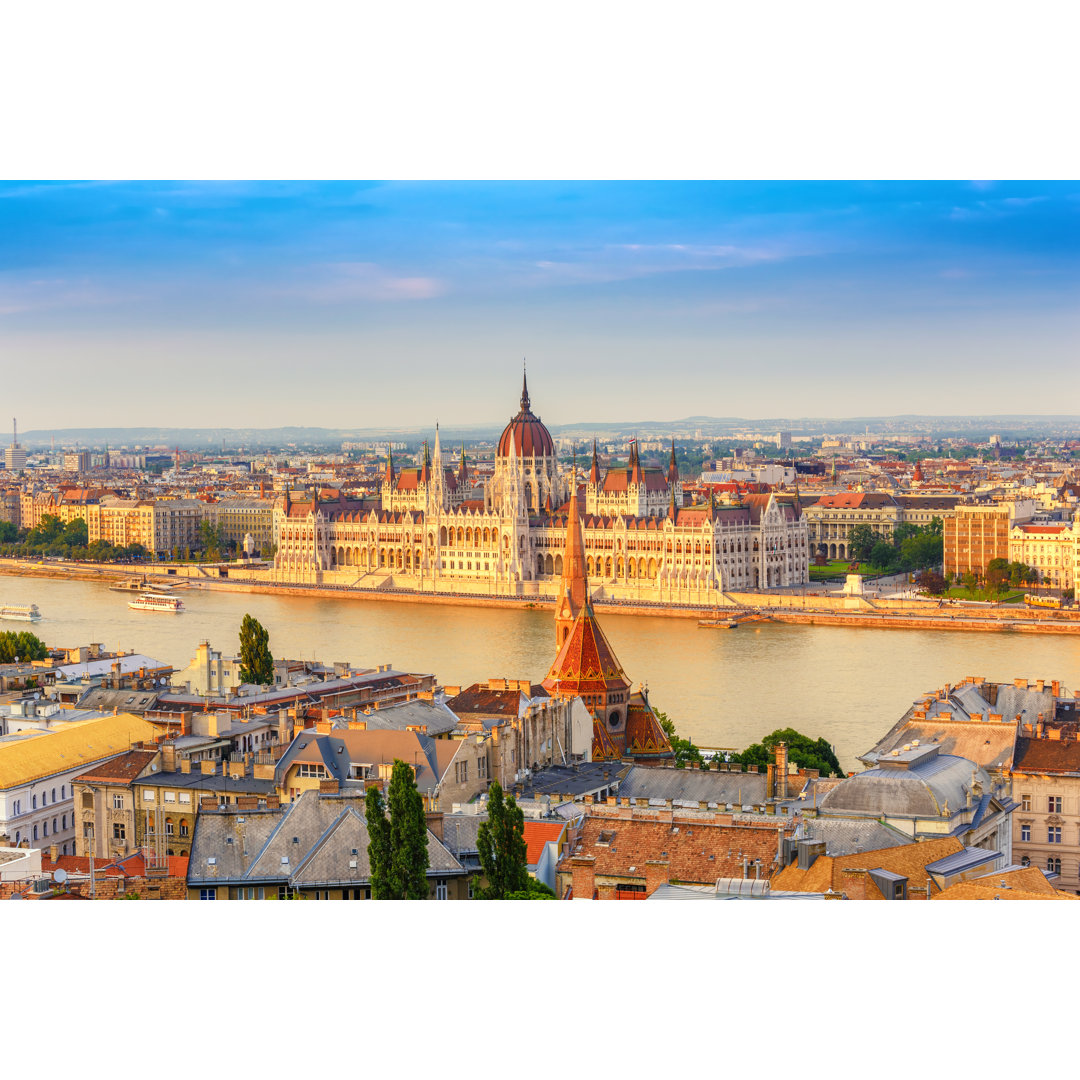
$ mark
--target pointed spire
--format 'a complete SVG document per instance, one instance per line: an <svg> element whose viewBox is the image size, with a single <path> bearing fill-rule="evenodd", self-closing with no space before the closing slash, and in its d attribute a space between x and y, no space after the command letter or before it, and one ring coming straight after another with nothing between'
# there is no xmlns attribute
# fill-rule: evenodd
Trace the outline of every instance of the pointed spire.
<svg viewBox="0 0 1080 1080"><path fill-rule="evenodd" d="M589 477L589 482L598 486L600 481L597 448L597 442L594 437L593 453Z"/></svg>
<svg viewBox="0 0 1080 1080"><path fill-rule="evenodd" d="M392 459L392 444L388 443L388 455L386 469L384 478L386 482L392 485L394 482L395 477Z"/></svg>
<svg viewBox="0 0 1080 1080"><path fill-rule="evenodd" d="M674 440L672 437L671 442L671 452L669 464L668 477L669 484L673 484L677 482L679 478L678 468L675 450Z"/></svg>
<svg viewBox="0 0 1080 1080"><path fill-rule="evenodd" d="M436 431L434 449L434 463L437 468L441 463L441 452L439 426L437 420L436 427Z"/></svg>
<svg viewBox="0 0 1080 1080"><path fill-rule="evenodd" d="M522 395L520 401L520 405L523 412L528 412L530 409L530 401L527 386L527 377L524 357L523 359L523 382Z"/></svg>
<svg viewBox="0 0 1080 1080"><path fill-rule="evenodd" d="M644 482L637 445L637 440L633 439L631 444L631 448L630 471L631 469L630 483L635 484L641 484Z"/></svg>
<svg viewBox="0 0 1080 1080"><path fill-rule="evenodd" d="M584 545L576 484L572 484L571 496L568 511L567 529L559 598L556 608L556 632L557 646L561 647L579 614L588 604L589 596Z"/></svg>
<svg viewBox="0 0 1080 1080"><path fill-rule="evenodd" d="M677 509L675 499L675 492L673 486L670 491L670 503L667 517L673 522L677 522Z"/></svg>
<svg viewBox="0 0 1080 1080"><path fill-rule="evenodd" d="M431 479L431 461L429 451L428 441L424 439L424 451L421 471L419 479L421 483L429 483Z"/></svg>
<svg viewBox="0 0 1080 1080"><path fill-rule="evenodd" d="M459 474L459 482L461 485L465 485L468 477L468 468L466 459L464 443L462 441Z"/></svg>

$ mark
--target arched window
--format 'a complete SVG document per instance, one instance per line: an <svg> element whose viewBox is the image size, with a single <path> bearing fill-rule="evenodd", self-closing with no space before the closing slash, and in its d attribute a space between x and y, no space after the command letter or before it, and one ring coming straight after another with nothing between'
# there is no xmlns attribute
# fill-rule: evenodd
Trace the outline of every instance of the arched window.
<svg viewBox="0 0 1080 1080"><path fill-rule="evenodd" d="M67 828L67 820L66 815L62 815L62 827L65 832Z"/></svg>
<svg viewBox="0 0 1080 1080"><path fill-rule="evenodd" d="M37 809L37 796L35 793L32 797L32 809Z"/></svg>
<svg viewBox="0 0 1080 1080"><path fill-rule="evenodd" d="M1060 873L1061 867L1061 861L1060 857L1049 856L1047 860L1047 871L1051 873Z"/></svg>
<svg viewBox="0 0 1080 1080"><path fill-rule="evenodd" d="M52 787L51 792L51 800L54 805L57 800L56 789Z"/></svg>

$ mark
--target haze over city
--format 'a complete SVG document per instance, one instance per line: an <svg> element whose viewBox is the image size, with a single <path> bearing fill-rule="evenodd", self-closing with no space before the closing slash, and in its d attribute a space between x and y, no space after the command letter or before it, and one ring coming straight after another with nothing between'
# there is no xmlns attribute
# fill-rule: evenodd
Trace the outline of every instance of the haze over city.
<svg viewBox="0 0 1080 1080"><path fill-rule="evenodd" d="M374 427L388 425L501 423L514 402L525 355L537 409L553 424L712 415L745 417L1058 412L1080 387L1076 371L1079 184L1066 182L968 183L11 183L0 185L0 346L9 358L8 396L19 400L21 428L174 425ZM37 415L33 403L45 370L60 393Z"/></svg>

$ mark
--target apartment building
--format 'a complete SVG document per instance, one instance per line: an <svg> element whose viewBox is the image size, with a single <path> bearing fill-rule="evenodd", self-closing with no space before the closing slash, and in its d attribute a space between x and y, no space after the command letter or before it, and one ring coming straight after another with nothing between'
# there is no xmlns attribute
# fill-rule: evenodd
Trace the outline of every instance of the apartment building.
<svg viewBox="0 0 1080 1080"><path fill-rule="evenodd" d="M944 570L947 575L973 573L980 577L985 574L990 561L1001 558L1010 559L1010 531L1015 524L1030 520L1035 513L1035 503L1031 500L1012 500L982 504L959 504L951 517L944 521Z"/></svg>

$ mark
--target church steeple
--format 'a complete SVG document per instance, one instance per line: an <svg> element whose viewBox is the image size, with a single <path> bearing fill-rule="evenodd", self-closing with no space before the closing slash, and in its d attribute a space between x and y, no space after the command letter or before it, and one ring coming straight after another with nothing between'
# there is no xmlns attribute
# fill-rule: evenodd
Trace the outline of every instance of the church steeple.
<svg viewBox="0 0 1080 1080"><path fill-rule="evenodd" d="M468 470L466 459L464 443L462 441L459 473L458 477L459 487L467 488Z"/></svg>
<svg viewBox="0 0 1080 1080"><path fill-rule="evenodd" d="M387 484L393 485L395 477L392 459L392 444L388 443L388 457L384 479Z"/></svg>
<svg viewBox="0 0 1080 1080"><path fill-rule="evenodd" d="M592 459L589 477L590 484L599 485L600 478L597 449L597 442L594 437L594 443Z"/></svg>
<svg viewBox="0 0 1080 1080"><path fill-rule="evenodd" d="M587 570L576 482L572 484L568 512L567 529L559 597L556 609L556 647L561 647L569 634L578 615L588 602Z"/></svg>

